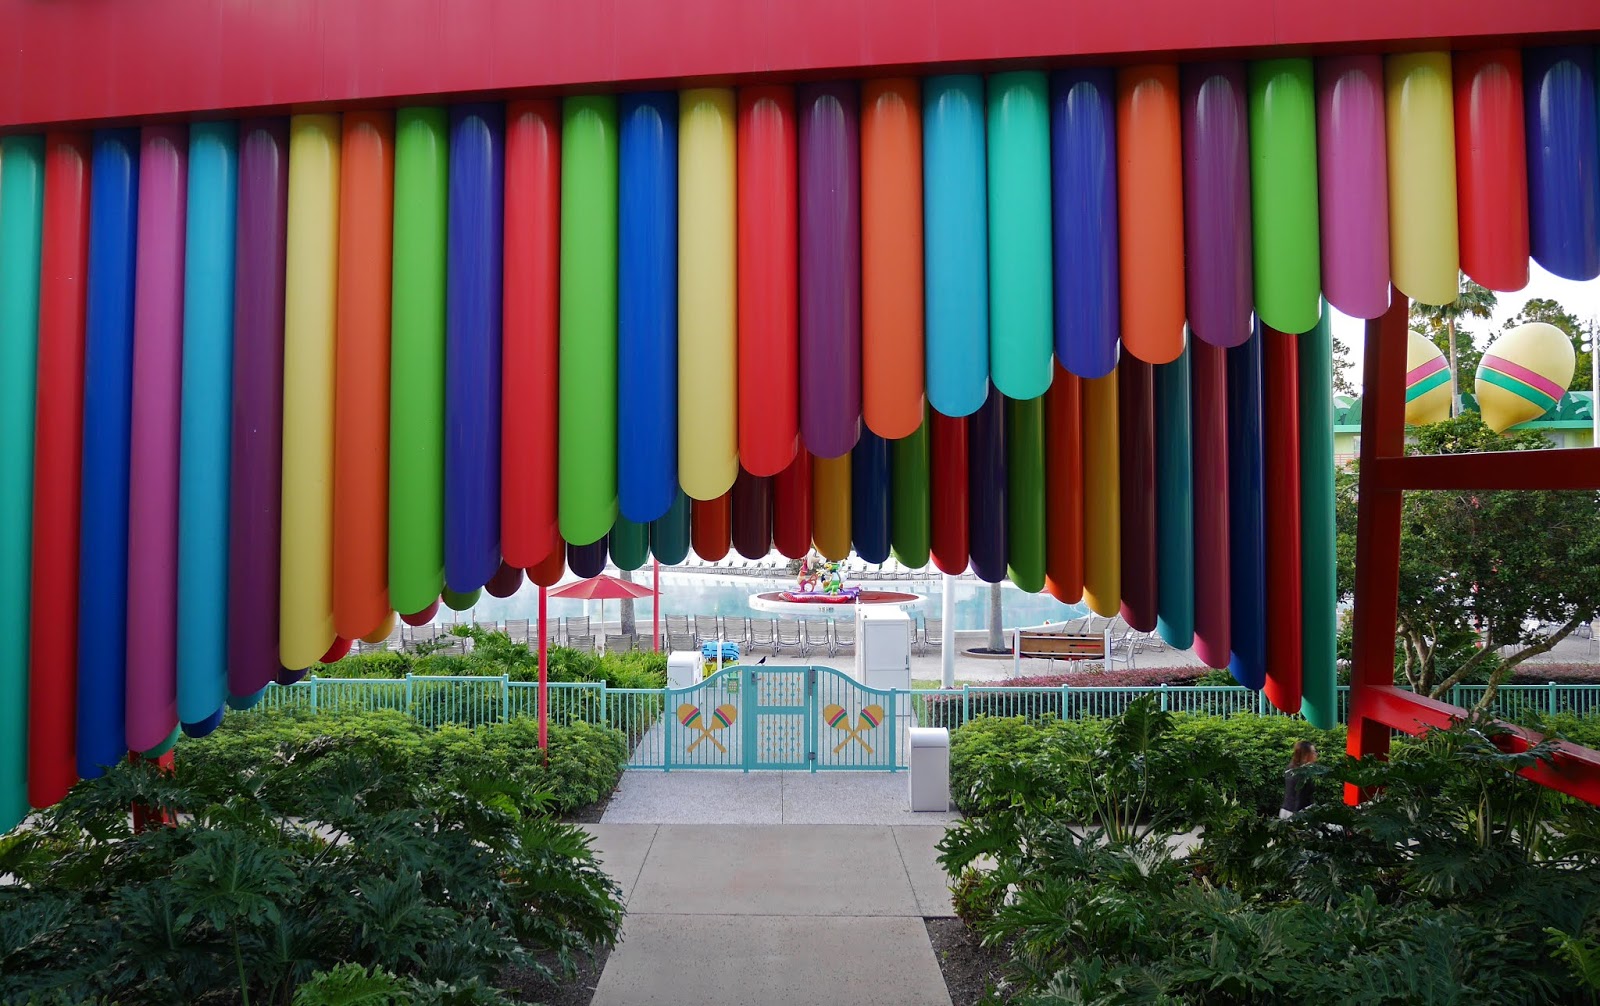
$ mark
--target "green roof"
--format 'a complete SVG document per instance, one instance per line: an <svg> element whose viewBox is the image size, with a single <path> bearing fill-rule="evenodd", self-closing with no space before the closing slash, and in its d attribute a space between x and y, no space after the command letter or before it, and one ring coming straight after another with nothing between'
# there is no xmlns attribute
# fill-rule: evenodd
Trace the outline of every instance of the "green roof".
<svg viewBox="0 0 1600 1006"><path fill-rule="evenodd" d="M1519 430L1581 429L1592 427L1594 420L1594 393L1590 391L1568 391L1553 408L1539 418L1512 428ZM1334 429L1336 433L1358 433L1360 429L1361 400L1346 396L1334 396ZM1466 393L1461 396L1463 411L1480 411L1475 395Z"/></svg>

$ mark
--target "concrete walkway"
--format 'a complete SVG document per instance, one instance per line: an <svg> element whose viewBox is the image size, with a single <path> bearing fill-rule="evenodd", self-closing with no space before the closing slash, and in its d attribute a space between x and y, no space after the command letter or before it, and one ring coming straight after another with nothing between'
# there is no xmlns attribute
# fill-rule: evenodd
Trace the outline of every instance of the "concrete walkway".
<svg viewBox="0 0 1600 1006"><path fill-rule="evenodd" d="M628 912L621 943L610 955L593 1001L596 1006L659 1004L810 1006L939 1006L950 1001L922 919L952 914L947 878L937 863L935 846L956 814L912 815L906 808L905 775L854 773L630 773L599 824L588 826L605 869L622 885Z"/></svg>

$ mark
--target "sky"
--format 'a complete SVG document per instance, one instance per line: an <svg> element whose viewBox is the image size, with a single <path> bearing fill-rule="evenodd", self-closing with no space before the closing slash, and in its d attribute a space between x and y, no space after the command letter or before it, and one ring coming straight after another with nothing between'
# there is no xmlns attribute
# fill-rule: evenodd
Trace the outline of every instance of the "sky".
<svg viewBox="0 0 1600 1006"><path fill-rule="evenodd" d="M1531 262L1530 282L1523 290L1515 293L1499 293L1496 311L1488 321L1468 317L1459 327L1480 334L1475 345L1486 348L1492 338L1484 338L1485 333L1498 333L1505 321L1516 315L1527 301L1534 298L1546 298L1556 300L1582 321L1600 318L1600 279L1580 282L1561 279L1545 271L1535 262ZM1333 310L1333 336L1351 349L1352 368L1348 376L1359 389L1363 351L1363 322Z"/></svg>

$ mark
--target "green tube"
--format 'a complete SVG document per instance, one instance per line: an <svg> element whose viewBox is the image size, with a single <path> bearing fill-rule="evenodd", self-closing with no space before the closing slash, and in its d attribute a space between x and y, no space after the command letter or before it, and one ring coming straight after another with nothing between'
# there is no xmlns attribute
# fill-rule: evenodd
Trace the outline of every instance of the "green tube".
<svg viewBox="0 0 1600 1006"><path fill-rule="evenodd" d="M610 530L618 514L616 469L618 134L616 102L613 96L568 97L563 106L561 202L559 460L558 524L563 538L574 546L595 543Z"/></svg>
<svg viewBox="0 0 1600 1006"><path fill-rule="evenodd" d="M445 607L457 612L468 611L478 603L482 593L481 588L465 593L458 593L446 587L442 590L441 599Z"/></svg>
<svg viewBox="0 0 1600 1006"><path fill-rule="evenodd" d="M31 557L36 377L43 201L43 141L40 135L0 138L0 834L16 826L27 814L27 739Z"/></svg>
<svg viewBox="0 0 1600 1006"><path fill-rule="evenodd" d="M1331 313L1324 304L1320 322L1301 338L1298 348L1302 602L1302 713L1312 725L1326 730L1338 721L1336 666L1336 588L1333 405L1328 390L1332 385Z"/></svg>
<svg viewBox="0 0 1600 1006"><path fill-rule="evenodd" d="M608 544L611 561L621 570L636 570L642 567L648 559L650 551L650 524L631 522L619 514L609 534Z"/></svg>
<svg viewBox="0 0 1600 1006"><path fill-rule="evenodd" d="M393 228L389 530L389 576L391 604L401 613L420 612L439 597L443 588L444 423L446 238L448 165L447 116L443 108L402 108L396 115Z"/></svg>
<svg viewBox="0 0 1600 1006"><path fill-rule="evenodd" d="M1010 579L1022 590L1037 594L1044 586L1046 558L1044 404L1042 396L1024 400L1005 399L1006 455L1007 554Z"/></svg>
<svg viewBox="0 0 1600 1006"><path fill-rule="evenodd" d="M891 545L894 556L901 565L911 569L919 569L927 565L930 555L931 520L929 488L928 424L925 407L924 421L912 434L891 442Z"/></svg>
<svg viewBox="0 0 1600 1006"><path fill-rule="evenodd" d="M1249 66L1250 133L1254 285L1257 313L1264 324L1285 333L1303 333L1318 324L1320 296L1320 253L1315 98L1312 60L1303 58L1256 61Z"/></svg>
<svg viewBox="0 0 1600 1006"><path fill-rule="evenodd" d="M987 131L990 345L990 375L996 387L1010 398L1025 400L1043 395L1051 381L1053 342L1053 270L1051 216L1051 162L1048 83L1043 72L1025 71L995 74L988 81Z"/></svg>
<svg viewBox="0 0 1600 1006"><path fill-rule="evenodd" d="M1158 599L1157 629L1164 641L1183 651L1193 646L1194 618L1194 561L1192 444L1189 352L1187 348L1174 362L1154 366L1156 425L1156 456Z"/></svg>
<svg viewBox="0 0 1600 1006"><path fill-rule="evenodd" d="M683 562L687 556L691 542L691 505L687 496L680 488L667 514L651 523L651 547L656 559L664 565L676 565Z"/></svg>
<svg viewBox="0 0 1600 1006"><path fill-rule="evenodd" d="M172 731L162 743L151 749L140 753L140 757L147 760L155 760L161 758L174 749L182 734L181 727L174 727Z"/></svg>

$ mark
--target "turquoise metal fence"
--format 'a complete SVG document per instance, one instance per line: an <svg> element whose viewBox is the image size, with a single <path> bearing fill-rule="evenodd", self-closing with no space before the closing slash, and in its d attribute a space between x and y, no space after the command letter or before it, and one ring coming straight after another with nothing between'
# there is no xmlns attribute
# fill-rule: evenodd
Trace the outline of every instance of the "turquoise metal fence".
<svg viewBox="0 0 1600 1006"><path fill-rule="evenodd" d="M1118 716L1137 698L1150 694L1169 711L1224 716L1243 714L1281 715L1260 694L1238 686L1048 687L967 686L948 690L874 690L831 668L776 665L731 668L686 689L617 689L598 682L562 682L549 684L549 721L560 726L580 721L607 724L621 730L630 742L630 768L673 770L691 768L754 768L888 770L905 767L905 729L912 725L954 728L978 716L1075 719ZM499 677L442 677L409 675L402 679L347 679L312 676L292 685L269 685L257 709L320 712L394 710L434 728L447 723L474 726L537 715L538 684ZM1493 701L1493 714L1511 720L1562 713L1600 716L1600 684L1501 685ZM1487 685L1458 685L1448 695L1450 703L1471 708L1481 700ZM1339 687L1340 722L1347 716L1348 687Z"/></svg>

